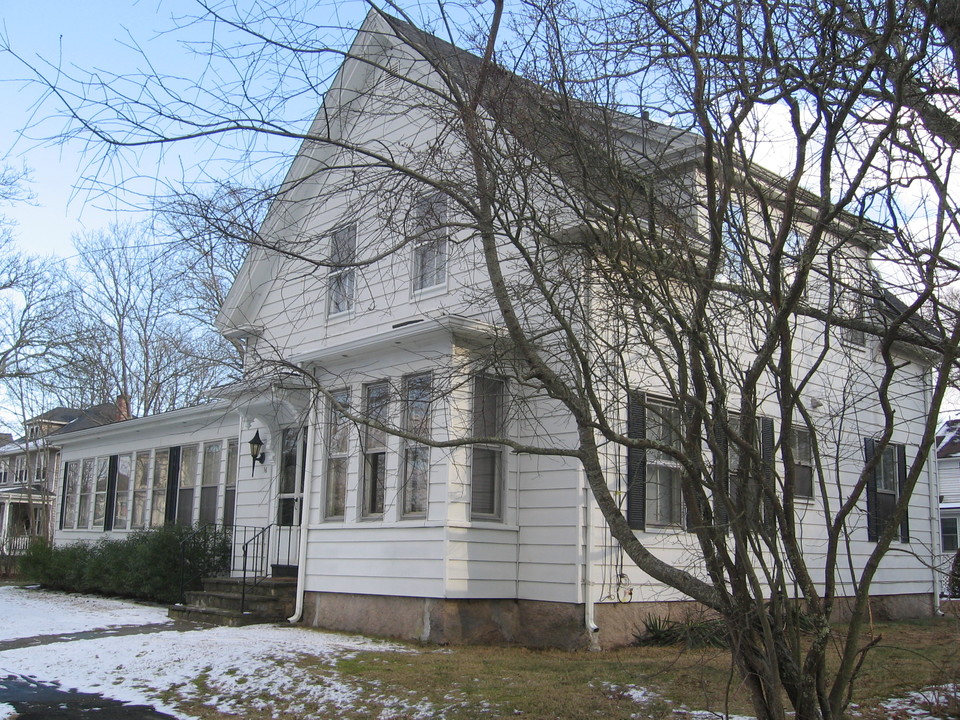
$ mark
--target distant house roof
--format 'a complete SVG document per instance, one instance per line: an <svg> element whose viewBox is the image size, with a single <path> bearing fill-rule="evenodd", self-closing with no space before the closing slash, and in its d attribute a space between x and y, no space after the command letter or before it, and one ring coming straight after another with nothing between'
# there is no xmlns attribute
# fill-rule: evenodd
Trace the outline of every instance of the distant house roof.
<svg viewBox="0 0 960 720"><path fill-rule="evenodd" d="M13 455L23 451L26 444L31 442L35 448L38 441L42 441L48 444L56 444L49 439L66 434L94 427L115 423L126 418L116 403L108 402L81 409L60 407L49 410L26 421L27 426L43 423L56 426L38 437L22 437L15 439L8 433L0 434L0 454Z"/></svg>
<svg viewBox="0 0 960 720"><path fill-rule="evenodd" d="M960 455L960 418L954 418L944 423L938 431L937 438L937 458L948 458Z"/></svg>

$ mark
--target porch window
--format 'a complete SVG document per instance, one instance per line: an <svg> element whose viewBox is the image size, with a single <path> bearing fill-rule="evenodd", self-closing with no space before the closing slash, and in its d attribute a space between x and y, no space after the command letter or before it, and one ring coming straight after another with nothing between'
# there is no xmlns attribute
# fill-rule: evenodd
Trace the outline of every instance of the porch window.
<svg viewBox="0 0 960 720"><path fill-rule="evenodd" d="M328 285L328 315L335 315L349 311L353 305L355 289L357 224L350 224L336 230L331 234L330 247Z"/></svg>
<svg viewBox="0 0 960 720"><path fill-rule="evenodd" d="M239 443L237 439L229 439L227 447L227 461L225 485L223 516L223 524L226 526L232 526L235 522L236 493L239 456Z"/></svg>
<svg viewBox="0 0 960 720"><path fill-rule="evenodd" d="M417 291L441 285L446 281L447 238L448 233L446 228L447 214L446 199L441 193L434 193L418 200L412 211L411 241L413 248L413 289Z"/></svg>
<svg viewBox="0 0 960 720"><path fill-rule="evenodd" d="M387 436L385 431L369 425L365 427L363 449L363 486L361 516L366 517L381 516L384 512ZM385 382L365 386L364 416L372 422L384 424L388 421L389 401L389 385Z"/></svg>
<svg viewBox="0 0 960 720"><path fill-rule="evenodd" d="M474 437L487 439L487 441L475 444L471 451L471 519L500 519L502 514L504 446L489 441L502 436L504 421L504 384L502 380L490 376L482 375L474 378L473 391L472 429Z"/></svg>
<svg viewBox="0 0 960 720"><path fill-rule="evenodd" d="M150 464L150 451L141 451L136 454L134 469L131 522L130 529L144 529L147 525L147 518L148 476Z"/></svg>
<svg viewBox="0 0 960 720"><path fill-rule="evenodd" d="M339 519L344 518L347 475L349 456L349 444L350 422L336 408L336 404L344 408L349 406L349 391L344 390L332 393L332 401L328 407L327 422L327 451L325 481L325 496L324 517L328 519Z"/></svg>
<svg viewBox="0 0 960 720"><path fill-rule="evenodd" d="M278 515L277 524L281 526L292 526L300 524L300 505L305 479L306 435L304 426L297 428L287 428L282 431L280 490L278 505Z"/></svg>
<svg viewBox="0 0 960 720"><path fill-rule="evenodd" d="M427 514L428 497L430 450L428 446L413 440L404 440L404 449L403 488L402 492L403 514L407 516L423 516ZM413 435L425 439L430 437L430 407L432 399L432 376L428 373L407 377L404 384L404 430Z"/></svg>
<svg viewBox="0 0 960 720"><path fill-rule="evenodd" d="M61 511L61 528L66 530L76 528L77 514L80 484L80 461L70 461L65 463L62 506Z"/></svg>
<svg viewBox="0 0 960 720"><path fill-rule="evenodd" d="M131 488L131 454L116 456L116 472L114 506L112 528L118 530L125 530L129 527L130 519L130 499L129 492Z"/></svg>
<svg viewBox="0 0 960 720"><path fill-rule="evenodd" d="M200 524L215 524L217 519L217 507L222 455L222 443L218 441L213 443L204 443L203 448L200 497L199 520Z"/></svg>
<svg viewBox="0 0 960 720"><path fill-rule="evenodd" d="M153 484L150 526L157 527L164 525L166 520L167 491L170 459L170 453L168 449L157 449L154 454L153 471Z"/></svg>
<svg viewBox="0 0 960 720"><path fill-rule="evenodd" d="M94 503L93 523L93 527L99 529L103 529L106 516L106 509L107 493L109 477L109 457L102 457L96 459L96 473Z"/></svg>
<svg viewBox="0 0 960 720"><path fill-rule="evenodd" d="M194 509L195 491L197 480L198 450L196 445L180 447L180 454L179 473L174 475L177 486L176 524L184 526L191 526L194 521Z"/></svg>
<svg viewBox="0 0 960 720"><path fill-rule="evenodd" d="M95 477L95 461L93 458L83 459L81 466L80 489L78 508L78 516L76 528L80 529L86 529L90 527L91 513L93 501Z"/></svg>

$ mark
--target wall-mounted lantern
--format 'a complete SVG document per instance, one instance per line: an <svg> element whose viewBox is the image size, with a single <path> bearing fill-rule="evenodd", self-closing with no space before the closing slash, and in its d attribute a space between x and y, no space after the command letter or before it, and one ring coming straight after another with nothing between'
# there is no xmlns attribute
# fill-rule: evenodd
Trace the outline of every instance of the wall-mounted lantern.
<svg viewBox="0 0 960 720"><path fill-rule="evenodd" d="M263 451L263 443L258 430L255 434L253 438L249 441L250 455L254 464L252 464L252 469L255 469L255 463L260 462L262 465L265 461L265 454Z"/></svg>

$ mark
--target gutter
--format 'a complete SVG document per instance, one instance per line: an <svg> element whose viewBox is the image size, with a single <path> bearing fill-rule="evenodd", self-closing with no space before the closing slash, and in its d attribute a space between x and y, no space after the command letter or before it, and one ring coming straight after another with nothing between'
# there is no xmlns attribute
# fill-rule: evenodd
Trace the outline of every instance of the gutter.
<svg viewBox="0 0 960 720"><path fill-rule="evenodd" d="M306 469L304 486L301 499L300 546L298 556L298 566L295 611L293 615L288 618L288 622L297 623L302 619L305 591L306 566L310 512L311 508L312 489L314 472L313 467L315 448L317 420L316 415L316 402L312 402L311 407L311 418L307 428L307 443L306 456L304 460Z"/></svg>

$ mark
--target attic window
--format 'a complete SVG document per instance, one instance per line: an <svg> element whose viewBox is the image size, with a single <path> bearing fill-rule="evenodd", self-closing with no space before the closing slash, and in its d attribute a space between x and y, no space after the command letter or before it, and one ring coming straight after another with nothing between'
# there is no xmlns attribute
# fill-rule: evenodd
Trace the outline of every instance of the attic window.
<svg viewBox="0 0 960 720"><path fill-rule="evenodd" d="M383 64L382 78L380 84L381 88L385 90L395 88L399 86L401 81L400 74L400 62L398 58L394 57L388 57Z"/></svg>

